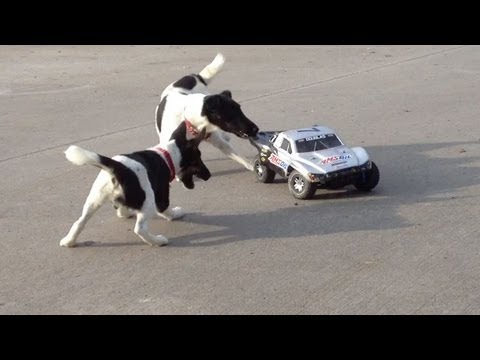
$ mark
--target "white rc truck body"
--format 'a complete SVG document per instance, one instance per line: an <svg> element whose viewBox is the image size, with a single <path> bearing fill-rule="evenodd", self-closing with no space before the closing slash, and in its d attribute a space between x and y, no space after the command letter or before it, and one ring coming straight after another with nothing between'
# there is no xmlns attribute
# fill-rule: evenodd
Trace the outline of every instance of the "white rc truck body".
<svg viewBox="0 0 480 360"><path fill-rule="evenodd" d="M370 159L368 154L364 148L358 147L348 148L331 128L315 125L313 127L284 131L277 131L259 132L256 138L250 138L250 142L258 149L259 153L254 162L254 172L259 181L267 183L273 182L275 174L288 178L289 189L294 197L301 199L307 199L312 198L317 188L338 189L348 185L354 185L358 190L368 191L372 189L379 183L379 171L375 164Z"/></svg>

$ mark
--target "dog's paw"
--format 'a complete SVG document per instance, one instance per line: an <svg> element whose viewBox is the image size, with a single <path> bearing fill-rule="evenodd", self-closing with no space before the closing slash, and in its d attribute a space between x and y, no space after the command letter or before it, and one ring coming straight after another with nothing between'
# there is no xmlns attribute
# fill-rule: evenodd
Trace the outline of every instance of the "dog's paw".
<svg viewBox="0 0 480 360"><path fill-rule="evenodd" d="M180 207L175 207L171 209L172 215L171 220L173 220L181 218L185 216L185 214L184 210Z"/></svg>
<svg viewBox="0 0 480 360"><path fill-rule="evenodd" d="M117 208L116 213L118 218L131 218L135 215L134 214L131 210L124 206L121 206L121 205Z"/></svg>
<svg viewBox="0 0 480 360"><path fill-rule="evenodd" d="M74 247L75 245L75 240L72 239L68 237L64 237L60 242L60 244L59 245L63 247Z"/></svg>
<svg viewBox="0 0 480 360"><path fill-rule="evenodd" d="M168 240L165 236L160 235L156 235L151 238L152 242L152 243L149 244L152 246L163 246L167 245L169 241Z"/></svg>

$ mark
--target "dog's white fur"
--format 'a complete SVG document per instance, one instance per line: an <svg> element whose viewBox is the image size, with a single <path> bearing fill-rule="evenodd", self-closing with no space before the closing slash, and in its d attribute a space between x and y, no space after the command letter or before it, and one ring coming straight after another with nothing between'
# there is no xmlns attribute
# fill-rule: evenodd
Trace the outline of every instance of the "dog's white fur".
<svg viewBox="0 0 480 360"><path fill-rule="evenodd" d="M204 97L211 94L206 85L197 80L197 84L190 90L172 86L175 82L168 85L161 94L161 101L168 95L168 99L163 114L162 128L161 133L156 125L161 144L165 143L169 139L171 134L177 127L180 123L186 119L200 132L205 127L208 135L205 140L217 148L230 158L236 161L252 172L254 166L247 160L240 156L230 143L230 135L216 126L210 123L206 117L201 115ZM198 73L208 85L213 78L218 74L223 67L225 62L224 54L218 53L214 60ZM155 111L155 116L157 116L159 104Z"/></svg>
<svg viewBox="0 0 480 360"><path fill-rule="evenodd" d="M113 172L108 168L103 166L100 162L98 154L81 148L77 146L72 145L65 152L66 158L74 164L78 165L91 164L102 168L92 186L83 208L81 216L72 226L69 232L60 242L60 246L69 247L75 246L77 238L87 222L90 218L100 207L105 201L109 200L113 202L116 197L123 194L123 190L117 181L114 185L112 181ZM146 196L141 210L129 209L117 203L117 217L127 217L131 215L136 215L136 223L134 231L144 242L152 246L160 246L168 244L168 239L161 235L154 235L148 232L148 220L158 215L170 221L182 217L185 212L179 207L170 207L161 213L157 212L155 201L155 197L148 177L146 168L140 163L122 155L118 155L111 158L123 164L135 173ZM181 154L174 140L171 140L163 147L171 156L175 169L179 169L181 158Z"/></svg>

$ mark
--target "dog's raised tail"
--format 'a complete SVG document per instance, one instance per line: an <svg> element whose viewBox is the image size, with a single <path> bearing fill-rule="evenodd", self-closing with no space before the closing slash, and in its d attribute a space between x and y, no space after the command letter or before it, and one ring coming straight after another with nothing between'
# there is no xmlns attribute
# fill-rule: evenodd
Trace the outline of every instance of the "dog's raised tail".
<svg viewBox="0 0 480 360"><path fill-rule="evenodd" d="M223 67L226 59L224 55L220 53L218 53L212 62L205 67L199 74L207 84L211 81L211 80Z"/></svg>
<svg viewBox="0 0 480 360"><path fill-rule="evenodd" d="M100 156L93 152L86 150L72 144L65 152L66 158L71 162L76 165L83 165L88 164L95 165L99 166L101 163Z"/></svg>
<svg viewBox="0 0 480 360"><path fill-rule="evenodd" d="M76 165L83 165L87 164L95 166L100 168L112 174L115 174L117 169L121 164L114 160L110 158L84 149L75 145L71 145L65 152L66 158L71 162Z"/></svg>

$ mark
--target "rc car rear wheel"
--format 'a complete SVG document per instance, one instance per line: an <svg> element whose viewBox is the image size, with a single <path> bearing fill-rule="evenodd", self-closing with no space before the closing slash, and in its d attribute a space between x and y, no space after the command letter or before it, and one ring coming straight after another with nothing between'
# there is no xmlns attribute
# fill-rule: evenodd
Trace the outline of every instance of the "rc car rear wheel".
<svg viewBox="0 0 480 360"><path fill-rule="evenodd" d="M275 176L275 172L269 169L265 166L261 164L259 157L257 157L259 156L255 157L253 166L254 168L254 172L258 180L263 183L272 183L274 180Z"/></svg>
<svg viewBox="0 0 480 360"><path fill-rule="evenodd" d="M288 181L289 190L295 198L302 199L311 199L314 195L316 191L316 185L312 183L297 171L295 169L290 175Z"/></svg>
<svg viewBox="0 0 480 360"><path fill-rule="evenodd" d="M358 190L363 191L369 191L376 187L379 182L380 175L379 174L379 170L375 163L373 161L372 163L372 167L369 171L365 173L365 177L358 180L354 185Z"/></svg>

